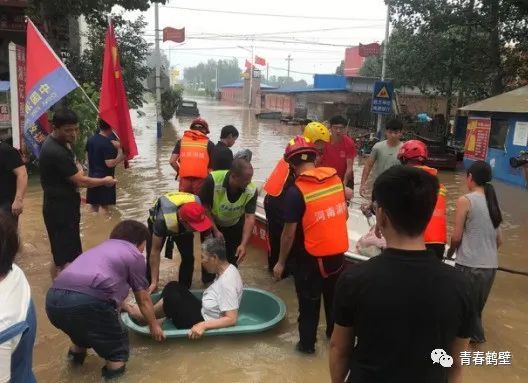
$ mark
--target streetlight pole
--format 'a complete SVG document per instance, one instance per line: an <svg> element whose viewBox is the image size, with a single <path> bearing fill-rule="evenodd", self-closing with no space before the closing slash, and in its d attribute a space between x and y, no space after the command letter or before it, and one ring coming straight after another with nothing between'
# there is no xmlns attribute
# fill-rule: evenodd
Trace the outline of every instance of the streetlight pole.
<svg viewBox="0 0 528 383"><path fill-rule="evenodd" d="M162 138L162 132L161 99L161 85L160 81L161 73L161 60L160 56L159 35L159 11L158 4L156 1L154 4L155 26L155 95L156 93L155 102L156 110L157 132L157 138Z"/></svg>
<svg viewBox="0 0 528 383"><path fill-rule="evenodd" d="M253 68L254 58L254 44L252 40L251 53L251 58L249 86L249 105L250 109L252 107L252 103L253 83L253 72L254 66Z"/></svg>
<svg viewBox="0 0 528 383"><path fill-rule="evenodd" d="M385 38L383 46L382 65L381 80L384 81L386 74L386 67L387 55L389 39L390 17L390 0L387 0L387 10L386 21ZM382 115L378 113L377 118L377 129L376 129L378 137L381 139L382 123Z"/></svg>

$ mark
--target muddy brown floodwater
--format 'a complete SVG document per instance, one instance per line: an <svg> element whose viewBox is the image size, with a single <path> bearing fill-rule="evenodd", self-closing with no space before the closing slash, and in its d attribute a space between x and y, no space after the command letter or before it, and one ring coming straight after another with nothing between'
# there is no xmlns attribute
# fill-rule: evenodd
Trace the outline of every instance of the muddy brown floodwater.
<svg viewBox="0 0 528 383"><path fill-rule="evenodd" d="M276 283L267 272L265 254L253 250L241 268L244 284L269 290L282 298L287 306L287 317L274 329L262 334L225 337L206 337L202 340L172 339L159 344L146 337L130 334L131 355L126 374L120 381L127 382L298 382L306 383L329 381L328 364L328 344L321 325L315 356L301 356L293 350L297 339L297 305L292 278ZM162 140L156 140L154 109L152 105L145 105L146 116L140 118L133 112L133 120L140 155L132 162L129 170L118 169L118 200L116 208L109 217L94 215L83 208L81 227L83 246L86 250L107 238L112 227L121 219L130 218L145 221L148 209L159 194L175 189L174 173L168 163L176 138L189 124L189 119L174 120L174 127L164 128ZM32 293L38 312L38 332L35 346L34 369L39 382L99 382L102 361L91 351L82 368L71 368L64 359L69 342L66 336L50 325L44 310L44 296L50 285L49 269L51 260L49 245L41 213L42 193L38 180L35 176L31 181L21 222L22 251L17 260L26 273L32 287ZM471 366L466 371L465 382L528 382L528 277L499 271L484 314L484 321L488 342L480 347L480 351L508 351L512 354L511 365L495 366ZM287 141L299 131L298 127L285 126L273 121L256 121L252 113L241 107L208 100L199 100L200 111L211 125L211 139L217 141L222 125L233 124L240 130L240 138L233 149L248 148L252 150L256 179L264 179L280 156ZM528 191L500 184L496 184L505 219L504 230L505 243L500 252L500 266L528 271ZM452 223L455 198L464 192L464 173L458 172L440 173L440 179L447 185L450 219ZM172 260L162 259L162 282L167 282L177 275L178 255ZM198 256L195 266L194 287L200 287ZM356 182L359 182L361 164L356 160Z"/></svg>

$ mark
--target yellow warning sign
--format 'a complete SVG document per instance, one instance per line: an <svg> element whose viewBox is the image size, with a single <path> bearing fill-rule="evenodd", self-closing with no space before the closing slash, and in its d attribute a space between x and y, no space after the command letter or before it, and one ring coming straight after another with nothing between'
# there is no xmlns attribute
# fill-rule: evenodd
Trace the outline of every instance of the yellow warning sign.
<svg viewBox="0 0 528 383"><path fill-rule="evenodd" d="M385 98L389 99L390 97L388 92L385 86L384 85L378 93L376 97L379 98Z"/></svg>

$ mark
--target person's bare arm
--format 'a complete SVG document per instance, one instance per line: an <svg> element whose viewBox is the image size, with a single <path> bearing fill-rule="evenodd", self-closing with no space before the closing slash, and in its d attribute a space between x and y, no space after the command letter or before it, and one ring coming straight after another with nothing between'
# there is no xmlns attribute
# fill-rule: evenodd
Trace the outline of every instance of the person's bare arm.
<svg viewBox="0 0 528 383"><path fill-rule="evenodd" d="M111 186L115 185L117 181L113 177L109 176L102 178L95 178L89 177L84 175L83 171L79 171L68 179L78 187L83 187L88 188L102 186Z"/></svg>
<svg viewBox="0 0 528 383"><path fill-rule="evenodd" d="M366 198L366 184L373 166L375 162L375 158L371 154L367 160L366 159L362 173L360 188L360 195Z"/></svg>
<svg viewBox="0 0 528 383"><path fill-rule="evenodd" d="M498 229L497 227L497 235L496 239L497 249L499 249L502 245L503 241L502 236L502 232L499 227Z"/></svg>
<svg viewBox="0 0 528 383"><path fill-rule="evenodd" d="M171 154L170 160L169 162L172 168L177 172L179 172L179 154L172 153L174 154Z"/></svg>
<svg viewBox="0 0 528 383"><path fill-rule="evenodd" d="M350 181L354 182L353 163L353 158L348 158L346 161L346 170L344 176L343 182L345 186L348 185L349 180Z"/></svg>
<svg viewBox="0 0 528 383"><path fill-rule="evenodd" d="M255 214L245 214L245 219L243 228L241 244L237 247L236 253L237 263L241 263L245 259L246 255L246 248L249 241L251 237L253 229L255 225Z"/></svg>
<svg viewBox="0 0 528 383"><path fill-rule="evenodd" d="M156 319L152 302L150 295L147 290L140 290L133 293L138 304L139 309L143 315L148 324L152 338L158 341L165 339L165 336L157 320Z"/></svg>
<svg viewBox="0 0 528 383"><path fill-rule="evenodd" d="M104 160L107 167L112 168L116 167L117 165L125 160L125 156L122 149L118 149L118 153L116 157L113 159Z"/></svg>
<svg viewBox="0 0 528 383"><path fill-rule="evenodd" d="M447 253L447 258L451 258L460 245L462 238L464 228L466 219L470 206L470 201L466 197L462 196L458 198L456 205L454 229L451 236L450 247Z"/></svg>
<svg viewBox="0 0 528 383"><path fill-rule="evenodd" d="M354 332L352 327L346 327L335 324L330 342L329 363L330 374L332 383L342 383L344 382L349 369L348 364L351 351L354 345Z"/></svg>
<svg viewBox="0 0 528 383"><path fill-rule="evenodd" d="M15 174L16 178L16 191L15 198L13 202L11 207L12 211L12 214L16 216L20 215L23 211L23 205L26 192L27 188L28 177L27 172L25 165L23 165L13 169L13 173Z"/></svg>
<svg viewBox="0 0 528 383"><path fill-rule="evenodd" d="M449 354L453 359L453 365L448 370L448 383L463 383L463 367L461 361L460 354L468 349L469 342L469 338L456 338L451 345Z"/></svg>
<svg viewBox="0 0 528 383"><path fill-rule="evenodd" d="M194 340L200 338L206 330L213 329L230 327L236 325L238 317L238 310L225 311L225 315L217 319L212 319L200 322L194 325L189 332L189 338Z"/></svg>
<svg viewBox="0 0 528 383"><path fill-rule="evenodd" d="M279 257L277 262L273 270L275 278L278 280L281 278L284 270L286 261L293 245L294 240L297 227L298 223L285 223L281 236Z"/></svg>
<svg viewBox="0 0 528 383"><path fill-rule="evenodd" d="M163 239L155 234L152 234L152 241L151 250L149 258L149 262L151 274L151 284L148 290L151 293L157 289L159 280L160 256L163 243Z"/></svg>

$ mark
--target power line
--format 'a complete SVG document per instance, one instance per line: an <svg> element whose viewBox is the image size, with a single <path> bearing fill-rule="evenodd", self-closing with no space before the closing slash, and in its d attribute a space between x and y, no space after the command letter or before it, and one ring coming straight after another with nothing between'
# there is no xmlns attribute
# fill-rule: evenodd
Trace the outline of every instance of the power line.
<svg viewBox="0 0 528 383"><path fill-rule="evenodd" d="M350 21L384 21L384 19L364 18L331 17L327 16L318 16L296 15L279 14L269 13L263 13L247 12L227 10L211 9L205 9L171 6L165 5L164 8L167 8L192 11L214 13L219 13L239 15L255 16L272 17L292 18L301 19L333 20Z"/></svg>

